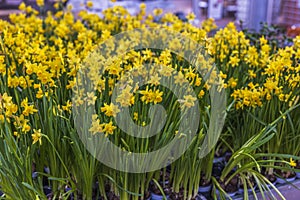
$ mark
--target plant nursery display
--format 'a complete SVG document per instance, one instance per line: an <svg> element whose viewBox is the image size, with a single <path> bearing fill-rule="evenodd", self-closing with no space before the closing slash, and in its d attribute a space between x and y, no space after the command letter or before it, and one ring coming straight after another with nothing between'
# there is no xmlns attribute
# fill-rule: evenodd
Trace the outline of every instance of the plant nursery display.
<svg viewBox="0 0 300 200"><path fill-rule="evenodd" d="M256 199L270 199L285 198L277 188L277 184L290 184L300 176L300 35L287 42L279 40L264 27L263 32L254 34L244 30L239 31L233 22L219 30L212 19L207 19L198 27L193 24L194 15L189 13L183 21L173 14L157 9L147 15L145 4L141 4L137 15L132 15L120 5L104 10L101 16L89 13L85 10L75 14L61 2L54 3L55 11L49 11L45 9L43 0L39 0L37 10L21 2L19 9L23 12L9 15L9 21L0 20L0 181L1 199L106 199L111 200L174 199L233 199L238 196L248 199L251 194ZM137 155L136 159L154 151L155 158L146 163L135 160L140 168L123 157ZM117 156L111 156L111 152L115 152L110 143L119 149ZM107 161L101 163L99 157ZM86 6L91 7L92 3L88 2Z"/></svg>

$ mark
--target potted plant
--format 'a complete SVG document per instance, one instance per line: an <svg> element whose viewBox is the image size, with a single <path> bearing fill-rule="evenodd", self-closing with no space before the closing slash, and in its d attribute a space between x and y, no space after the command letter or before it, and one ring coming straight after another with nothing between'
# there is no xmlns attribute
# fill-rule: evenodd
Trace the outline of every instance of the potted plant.
<svg viewBox="0 0 300 200"><path fill-rule="evenodd" d="M206 178L204 174L202 174L200 181L198 192L201 193L209 193L211 191L212 187L212 183L210 179Z"/></svg>
<svg viewBox="0 0 300 200"><path fill-rule="evenodd" d="M217 188L216 193L220 195L220 189L221 191L226 193L226 196L232 197L236 195L238 192L238 177L236 174L235 176L230 178L230 180L228 180L229 176L226 180L225 178L226 181L223 181L219 180L219 186L221 187ZM222 191L221 189L222 187Z"/></svg>
<svg viewBox="0 0 300 200"><path fill-rule="evenodd" d="M216 163L225 162L226 154L226 150L225 145L221 142L219 142L215 147L214 152L214 156L213 163Z"/></svg>
<svg viewBox="0 0 300 200"><path fill-rule="evenodd" d="M157 181L153 181L150 185L151 197L151 199L156 200L163 200L169 198L170 192L171 194L171 189L169 184L167 183L162 184L164 185L160 185Z"/></svg>
<svg viewBox="0 0 300 200"><path fill-rule="evenodd" d="M277 183L282 184L286 183L287 182L291 182L295 180L296 178L296 173L290 170L277 170L278 177L277 178Z"/></svg>
<svg viewBox="0 0 300 200"><path fill-rule="evenodd" d="M289 163L279 163L278 165L282 167L276 169L275 172L277 176L277 183L282 184L289 182L289 183L295 180L296 178L296 174L293 168L297 166L296 162L291 158Z"/></svg>
<svg viewBox="0 0 300 200"><path fill-rule="evenodd" d="M255 190L257 185L255 181L255 180L251 174L246 173L246 176L240 176L239 179L239 189L238 189L240 194L244 194L245 192L249 193L253 192L251 193L255 192Z"/></svg>

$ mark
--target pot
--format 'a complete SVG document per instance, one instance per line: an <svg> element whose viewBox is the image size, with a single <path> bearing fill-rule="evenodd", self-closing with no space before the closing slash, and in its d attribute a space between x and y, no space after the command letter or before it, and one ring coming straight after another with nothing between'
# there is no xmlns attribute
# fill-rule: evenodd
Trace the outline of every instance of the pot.
<svg viewBox="0 0 300 200"><path fill-rule="evenodd" d="M52 196L52 190L50 186L44 186L43 189L44 194L48 197L46 198L51 198Z"/></svg>
<svg viewBox="0 0 300 200"><path fill-rule="evenodd" d="M296 172L296 176L299 180L300 176L300 172Z"/></svg>
<svg viewBox="0 0 300 200"><path fill-rule="evenodd" d="M151 200L164 200L164 199L163 195L159 194L151 193ZM169 196L170 195L166 195L167 199Z"/></svg>
<svg viewBox="0 0 300 200"><path fill-rule="evenodd" d="M235 176L231 179L227 185L225 185L225 183L221 181L219 182L221 187L226 193L227 196L231 197L235 196L238 192L238 179L237 175ZM219 193L218 189L217 191L216 190L217 194Z"/></svg>
<svg viewBox="0 0 300 200"><path fill-rule="evenodd" d="M266 174L265 177L275 186L277 183L277 177L273 174ZM266 185L270 188L272 186L269 184Z"/></svg>
<svg viewBox="0 0 300 200"><path fill-rule="evenodd" d="M227 196L232 197L236 195L237 193L238 195L238 190L234 192L229 193L231 192L226 192ZM216 189L216 193L219 200L220 197L220 193L218 189Z"/></svg>
<svg viewBox="0 0 300 200"><path fill-rule="evenodd" d="M237 192L227 193L227 195L231 197L235 196L238 192L239 191L235 191Z"/></svg>
<svg viewBox="0 0 300 200"><path fill-rule="evenodd" d="M199 194L193 199L196 200L206 200L208 199L204 196L200 194Z"/></svg>
<svg viewBox="0 0 300 200"><path fill-rule="evenodd" d="M200 193L207 193L211 191L212 187L211 183L210 185L204 186L199 186L198 191Z"/></svg>
<svg viewBox="0 0 300 200"><path fill-rule="evenodd" d="M225 161L225 157L214 157L213 162L214 163L221 163Z"/></svg>
<svg viewBox="0 0 300 200"><path fill-rule="evenodd" d="M295 180L296 178L296 176L293 177L287 178L285 178L277 177L277 183L282 184L286 183L287 182L291 182Z"/></svg>
<svg viewBox="0 0 300 200"><path fill-rule="evenodd" d="M74 195L72 192L69 196L68 200L74 200ZM65 188L65 192L68 192L72 190L70 187L66 186Z"/></svg>
<svg viewBox="0 0 300 200"><path fill-rule="evenodd" d="M38 173L37 172L33 172L32 174L32 178L35 179L38 177Z"/></svg>
<svg viewBox="0 0 300 200"><path fill-rule="evenodd" d="M240 194L244 194L244 188L242 187L241 186L238 190L239 195ZM252 193L253 191L251 188L248 188L247 191L248 193ZM256 189L257 185L256 185L254 186L253 186L254 192Z"/></svg>
<svg viewBox="0 0 300 200"><path fill-rule="evenodd" d="M272 181L272 183L274 187L277 183L277 178L273 183ZM268 184L266 185L270 188L272 188L270 184Z"/></svg>

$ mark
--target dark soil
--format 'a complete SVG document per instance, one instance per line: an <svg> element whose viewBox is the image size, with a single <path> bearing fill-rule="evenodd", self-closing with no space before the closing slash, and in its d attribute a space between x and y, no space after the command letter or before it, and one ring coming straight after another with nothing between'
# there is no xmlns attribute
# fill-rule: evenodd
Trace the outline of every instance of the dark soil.
<svg viewBox="0 0 300 200"><path fill-rule="evenodd" d="M266 174L265 177L272 183L274 183L277 179L275 175L273 174Z"/></svg>
<svg viewBox="0 0 300 200"><path fill-rule="evenodd" d="M161 191L159 189L156 184L152 183L150 185L150 189L152 193L153 191L153 193L158 195L162 195ZM169 184L164 184L164 188L161 184L161 188L162 187L165 194L165 195L169 195L171 190Z"/></svg>
<svg viewBox="0 0 300 200"><path fill-rule="evenodd" d="M253 186L251 187L255 187L256 185L256 183L253 177L251 177L247 179L249 180L251 185ZM244 185L242 181L239 182L239 187L242 189L244 189ZM247 180L247 186L250 190L251 186L250 188L249 183Z"/></svg>
<svg viewBox="0 0 300 200"><path fill-rule="evenodd" d="M215 153L215 157L219 158L220 157L224 156L225 154L224 150L221 148L220 148L216 150Z"/></svg>
<svg viewBox="0 0 300 200"><path fill-rule="evenodd" d="M222 171L224 168L224 164L222 163L214 163L213 166L212 172L212 176L213 176L217 178L221 176Z"/></svg>
<svg viewBox="0 0 300 200"><path fill-rule="evenodd" d="M109 192L108 194L107 192L107 198L110 200L120 200L120 197L116 196L113 192Z"/></svg>
<svg viewBox="0 0 300 200"><path fill-rule="evenodd" d="M201 177L200 184L199 185L203 187L208 186L211 184L211 181L204 178L202 179Z"/></svg>
<svg viewBox="0 0 300 200"><path fill-rule="evenodd" d="M295 172L291 171L276 170L276 173L281 177L287 179L287 178L291 178L296 176Z"/></svg>
<svg viewBox="0 0 300 200"><path fill-rule="evenodd" d="M144 199L149 199L151 195L152 194L148 191L149 192L145 192L144 197Z"/></svg>
<svg viewBox="0 0 300 200"><path fill-rule="evenodd" d="M221 187L225 190L225 192L229 193L233 193L237 191L238 191L238 176L234 176L229 182L226 186L224 182L220 182Z"/></svg>
<svg viewBox="0 0 300 200"><path fill-rule="evenodd" d="M226 152L225 155L225 162L228 162L230 159L232 155L232 152Z"/></svg>

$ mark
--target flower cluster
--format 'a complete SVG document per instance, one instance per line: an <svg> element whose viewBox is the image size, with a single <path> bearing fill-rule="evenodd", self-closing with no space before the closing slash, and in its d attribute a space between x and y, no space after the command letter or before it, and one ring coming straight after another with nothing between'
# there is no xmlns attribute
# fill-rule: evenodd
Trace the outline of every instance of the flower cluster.
<svg viewBox="0 0 300 200"><path fill-rule="evenodd" d="M212 19L205 20L199 28L190 23L194 18L193 13L187 16L188 21L184 22L171 13L165 13L160 9L155 9L152 14L146 15L146 6L142 3L138 15L132 15L123 7L117 6L104 10L101 17L81 10L75 17L70 7L63 10L62 2L56 2L54 12L44 10L44 0L37 0L40 11L22 3L19 8L23 12L9 15L10 22L0 20L0 115L1 133L10 133L20 146L40 148L34 161L43 167L49 165L47 156L54 158L56 151L50 150L51 145L71 151L82 144L76 143L72 120L76 119L73 110L82 105L96 110L87 131L92 137L102 134L124 150L131 152L148 152L157 148L156 144L164 145L177 135L180 122L185 120L179 114L198 105L203 116L210 113L210 89L215 85L226 92L229 116L241 116L261 113L256 119L262 124L269 123L286 111L299 104L300 82L300 36L296 37L291 47L279 48L272 46L266 38L262 36L254 45L242 31L238 31L233 22L218 31L211 37L210 31L217 28ZM126 110L136 124L144 126L151 124L149 107L163 105L171 117L166 123L169 127L162 129L159 135L149 138L146 142L136 141L123 132L118 126L115 119ZM299 139L300 124L290 129L284 124L279 124L278 132L285 134L291 130ZM203 117L198 131L200 135L208 129L209 117ZM238 118L237 123L250 133L251 128L244 118ZM280 147L293 143L290 136L284 141L278 142ZM172 85L181 97L177 97L166 85ZM233 123L226 123L224 131L234 129ZM187 42L180 37L185 37L198 44L201 48L195 47L193 42ZM168 33L177 33L179 37L170 38ZM296 123L298 118L289 117L290 123ZM180 136L187 136L186 130L180 130ZM67 156L61 156L60 160L65 159L70 163ZM154 47L138 49L142 45ZM92 7L92 2L87 2L87 8ZM197 49L202 53L185 50ZM164 32L152 32L153 30L167 30ZM295 163L292 159L289 164L294 167ZM59 173L52 177L66 176ZM192 63L186 60L193 56ZM128 33L119 38L118 34ZM54 161L52 170L57 168ZM269 116L264 113L276 113ZM42 142L46 137L49 142ZM91 84L85 81L91 79ZM230 138L227 143L232 144ZM270 143L268 147L276 143ZM299 152L293 152L298 156ZM68 170L74 170L71 166ZM81 178L77 175L76 180Z"/></svg>

